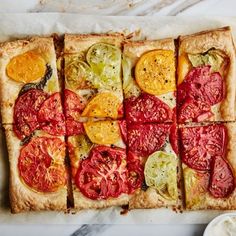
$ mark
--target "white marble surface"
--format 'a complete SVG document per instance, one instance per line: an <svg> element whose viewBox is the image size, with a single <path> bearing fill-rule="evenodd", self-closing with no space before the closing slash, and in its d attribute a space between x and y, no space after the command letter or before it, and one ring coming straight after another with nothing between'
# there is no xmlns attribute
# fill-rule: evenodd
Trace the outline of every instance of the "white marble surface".
<svg viewBox="0 0 236 236"><path fill-rule="evenodd" d="M113 15L193 15L197 16L206 15L235 16L236 2L235 0L102 0L44 0L0 0L0 13L29 12L74 12L82 14ZM21 236L35 235L33 236L50 235L65 236L69 235L78 236L90 236L99 235L108 236L133 235L137 236L141 235L156 236L168 235L175 236L201 236L206 225L82 225L84 226L76 225L10 225L0 225L0 236L7 236L14 235Z"/></svg>

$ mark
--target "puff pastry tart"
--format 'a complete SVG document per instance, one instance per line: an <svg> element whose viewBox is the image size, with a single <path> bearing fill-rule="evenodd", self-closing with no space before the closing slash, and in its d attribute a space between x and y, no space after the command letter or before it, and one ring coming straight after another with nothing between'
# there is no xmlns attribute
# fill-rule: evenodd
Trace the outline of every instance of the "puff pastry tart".
<svg viewBox="0 0 236 236"><path fill-rule="evenodd" d="M87 118L100 119L108 118L116 120L115 119L123 117L123 97L121 71L121 43L124 37L120 34L80 35L70 35L66 34L65 37L64 55L65 63L65 110L66 114L68 135L75 134L79 134L81 126L80 121L86 121Z"/></svg>
<svg viewBox="0 0 236 236"><path fill-rule="evenodd" d="M126 126L124 121L114 121L106 120L104 121L90 121L83 123L84 128L84 132L79 135L69 137L68 140L69 154L71 163L73 195L74 205L75 209L98 208L120 205L128 205L128 188L127 181L128 175L126 149Z"/></svg>
<svg viewBox="0 0 236 236"><path fill-rule="evenodd" d="M176 105L176 101L175 94L176 90L175 69L175 47L173 39L163 39L165 40L145 41L135 41L137 42L128 41L124 43L123 59L122 63L123 67L123 87L125 99L125 111L127 122L132 123L146 123L151 122L160 123L173 122L175 114L173 110Z"/></svg>
<svg viewBox="0 0 236 236"><path fill-rule="evenodd" d="M236 123L221 123L219 124L214 124L191 126L187 126L180 128L180 142L181 140L180 152L182 163L185 191L186 208L191 210L202 209L235 209L235 199L236 194L235 187L235 176L236 166L235 159Z"/></svg>
<svg viewBox="0 0 236 236"><path fill-rule="evenodd" d="M234 108L235 100L235 79L236 75L235 70L235 50L230 28L226 27L220 29L202 32L186 36L181 36L179 40L178 71L178 86L177 90L178 114L178 122L182 123L189 122L214 121L231 121L235 120L235 112Z"/></svg>

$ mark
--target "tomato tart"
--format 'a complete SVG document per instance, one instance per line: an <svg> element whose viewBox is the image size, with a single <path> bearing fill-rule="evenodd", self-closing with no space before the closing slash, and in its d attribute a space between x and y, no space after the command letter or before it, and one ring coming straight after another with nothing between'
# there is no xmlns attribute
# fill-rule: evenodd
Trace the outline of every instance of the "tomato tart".
<svg viewBox="0 0 236 236"><path fill-rule="evenodd" d="M12 213L19 213L24 211L55 210L67 210L67 195L68 173L68 168L65 164L65 159L66 145L63 136L53 136L48 134L44 131L36 131L33 137L23 142L16 136L12 125L5 125L5 130L7 145L10 166L9 193Z"/></svg>
<svg viewBox="0 0 236 236"><path fill-rule="evenodd" d="M79 121L86 121L88 118L93 119L100 119L109 118L115 120L123 117L123 97L121 71L121 44L123 37L121 34L73 35L66 34L64 42L64 58L65 66L64 70L65 76L65 96L64 94L66 116L69 135L76 129L76 126L80 126Z"/></svg>
<svg viewBox="0 0 236 236"><path fill-rule="evenodd" d="M175 95L176 91L175 66L176 63L175 58L175 45L173 39L162 39L164 40L142 41L128 41L124 43L122 67L123 65L123 87L125 99L124 103L126 119L128 123L149 123L147 122L160 123L173 122L175 114L173 110L176 105L176 99Z"/></svg>
<svg viewBox="0 0 236 236"><path fill-rule="evenodd" d="M217 30L206 31L186 36L181 36L179 39L178 67L177 105L178 121L180 123L210 121L235 121L235 80L236 74L235 70L236 66L235 61L235 50L230 28L228 27L216 29Z"/></svg>
<svg viewBox="0 0 236 236"><path fill-rule="evenodd" d="M1 104L2 124L16 124L19 129L26 124L31 123L31 130L38 126L41 121L37 117L37 113L42 103L52 95L59 92L60 88L57 75L56 56L54 47L53 38L49 37L35 37L30 39L13 41L0 44L0 79ZM48 118L42 122L49 122Z"/></svg>
<svg viewBox="0 0 236 236"><path fill-rule="evenodd" d="M129 203L129 209L140 208L148 208L171 207L181 206L180 197L181 192L178 184L180 176L179 170L180 164L178 156L177 130L175 125L167 124L158 124L155 123L151 124L132 124L127 126L127 138L128 142L127 167L129 174L128 181L130 198Z"/></svg>
<svg viewBox="0 0 236 236"><path fill-rule="evenodd" d="M181 127L180 130L180 152L182 163L184 181L185 191L185 200L186 208L191 210L204 209L235 209L235 198L236 194L235 187L236 175L235 177L236 170L235 159L236 123L216 123L214 124L196 125Z"/></svg>
<svg viewBox="0 0 236 236"><path fill-rule="evenodd" d="M125 121L118 121L104 120L102 121L90 121L83 123L84 132L78 135L68 137L68 145L72 176L72 184L74 208L77 209L102 208L112 206L128 205L128 189L127 178L128 176L126 150L126 128Z"/></svg>

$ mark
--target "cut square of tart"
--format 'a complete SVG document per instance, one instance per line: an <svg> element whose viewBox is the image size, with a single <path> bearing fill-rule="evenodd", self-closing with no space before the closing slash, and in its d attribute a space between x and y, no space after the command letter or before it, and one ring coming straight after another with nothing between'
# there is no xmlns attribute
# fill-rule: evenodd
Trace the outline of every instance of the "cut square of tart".
<svg viewBox="0 0 236 236"><path fill-rule="evenodd" d="M34 123L37 127L39 122L37 115L39 108L45 99L60 91L59 81L57 76L56 57L53 40L51 37L34 37L29 39L25 39L2 43L0 45L0 82L1 102L2 124L15 124L22 126L22 123Z"/></svg>
<svg viewBox="0 0 236 236"><path fill-rule="evenodd" d="M175 45L173 39L164 39L162 40L148 41L150 40L142 41L128 41L124 43L123 58L122 64L123 68L123 88L125 99L125 114L128 123L146 123L153 122L158 123L171 122L175 119L173 110L176 105L175 89L176 91L175 66L176 62L175 57Z"/></svg>
<svg viewBox="0 0 236 236"><path fill-rule="evenodd" d="M177 110L179 123L209 121L235 121L235 111L234 107L235 103L235 80L236 76L235 51L232 35L229 27L215 29L217 30L206 31L186 36L181 36L179 40L178 71L178 76L177 99L178 106Z"/></svg>
<svg viewBox="0 0 236 236"><path fill-rule="evenodd" d="M72 183L74 207L76 210L92 208L102 208L112 206L128 205L128 191L127 180L128 176L126 156L126 147L125 143L126 135L125 129L126 131L125 121L113 121L107 120L105 121L89 121L83 124L84 128L84 132L78 135L68 137L68 144L72 175Z"/></svg>
<svg viewBox="0 0 236 236"><path fill-rule="evenodd" d="M180 128L180 152L182 163L185 191L185 201L186 209L192 210L203 209L223 209L228 210L236 208L236 198L235 183L236 163L235 159L236 147L236 123L217 123L215 124L208 124L196 126L184 126Z"/></svg>
<svg viewBox="0 0 236 236"><path fill-rule="evenodd" d="M130 197L129 202L129 209L142 208L149 208L172 207L177 208L181 207L181 194L179 186L180 176L179 170L180 165L178 155L177 130L175 125L167 124L132 124L127 126L128 153L127 158L127 168L130 174L128 180Z"/></svg>
<svg viewBox="0 0 236 236"><path fill-rule="evenodd" d="M36 131L34 135L29 139L22 142L19 139L16 135L11 125L4 125L5 130L7 145L10 167L9 192L10 196L10 202L12 213L18 213L26 211L53 210L57 210L59 211L67 209L67 194L68 170L65 164L65 142L63 136L57 136L57 137L49 135L42 131Z"/></svg>
<svg viewBox="0 0 236 236"><path fill-rule="evenodd" d="M67 119L74 120L74 123L81 121L86 121L87 118L96 118L100 119L109 118L114 120L123 116L123 97L121 71L121 43L124 37L120 34L105 34L93 35L89 34L81 35L72 35L66 34L64 44L64 58L65 66L64 70L65 74L65 111L69 107L74 110L73 114L70 112L66 112Z"/></svg>

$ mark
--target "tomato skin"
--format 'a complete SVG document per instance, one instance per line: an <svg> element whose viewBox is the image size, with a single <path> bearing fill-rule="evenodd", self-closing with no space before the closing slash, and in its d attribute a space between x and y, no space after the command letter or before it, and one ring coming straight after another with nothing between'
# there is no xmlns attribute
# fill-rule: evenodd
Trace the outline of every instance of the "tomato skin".
<svg viewBox="0 0 236 236"><path fill-rule="evenodd" d="M66 135L70 136L77 135L83 133L84 133L83 125L82 122L77 121L77 120L80 116L85 106L84 102L81 99L77 94L67 89L65 89L64 92L64 107L65 111L66 127Z"/></svg>
<svg viewBox="0 0 236 236"><path fill-rule="evenodd" d="M40 127L40 125L38 121L38 112L42 104L47 98L48 96L44 91L36 89L31 89L19 97L17 99L14 106L13 123L14 123L13 127L14 131L18 138L22 140L24 138L28 136L34 132L34 131Z"/></svg>
<svg viewBox="0 0 236 236"><path fill-rule="evenodd" d="M169 138L171 146L174 151L177 155L179 154L178 139L178 131L176 123L175 123L171 126L170 131L170 133Z"/></svg>
<svg viewBox="0 0 236 236"><path fill-rule="evenodd" d="M128 178L128 182L127 180L128 188L128 193L131 194L135 191L135 190L140 188L144 180L144 167L141 162L141 161L135 154L130 151L129 151L127 156L127 160Z"/></svg>
<svg viewBox="0 0 236 236"><path fill-rule="evenodd" d="M227 139L227 131L225 126L221 124L217 124L215 125L210 125L206 126L196 127L181 128L180 131L181 149L180 147L181 153L181 158L183 162L191 168L198 170L206 171L211 169L211 164L213 156L224 156L225 154Z"/></svg>
<svg viewBox="0 0 236 236"><path fill-rule="evenodd" d="M95 200L108 199L110 196L115 198L122 194L128 192L126 180L127 182L126 156L126 150L119 148L113 148L106 146L99 145L93 148L90 152L89 157L81 162L75 177L75 182L77 186L84 195L89 198Z"/></svg>
<svg viewBox="0 0 236 236"><path fill-rule="evenodd" d="M143 93L138 97L131 97L125 100L125 110L126 118L127 122L132 123L141 123L156 122L160 123L173 121L173 112L169 107L168 105L163 102L158 98L156 96L145 93Z"/></svg>
<svg viewBox="0 0 236 236"><path fill-rule="evenodd" d="M227 197L233 192L235 188L235 184L233 172L230 165L227 162L223 157L219 156L215 156L213 159L212 164L212 169L210 179L209 191L212 196L216 198L223 198Z"/></svg>
<svg viewBox="0 0 236 236"><path fill-rule="evenodd" d="M30 140L30 142L21 148L20 152L20 156L18 160L18 167L20 176L26 185L38 192L55 192L61 187L65 185L67 181L67 174L66 169L64 164L65 152L65 143L58 138L38 137Z"/></svg>
<svg viewBox="0 0 236 236"><path fill-rule="evenodd" d="M169 134L171 125L165 124L134 124L132 125L128 125L128 144L129 150L133 152L137 155L144 157L148 156L154 152L160 150L163 146L164 145Z"/></svg>
<svg viewBox="0 0 236 236"><path fill-rule="evenodd" d="M122 139L124 142L125 143L127 143L127 124L126 120L119 120L118 122L119 126Z"/></svg>
<svg viewBox="0 0 236 236"><path fill-rule="evenodd" d="M65 135L65 130L66 132L65 125L65 119L62 106L60 93L56 92L43 102L38 112L38 120L40 124L41 129L47 132L52 135Z"/></svg>

